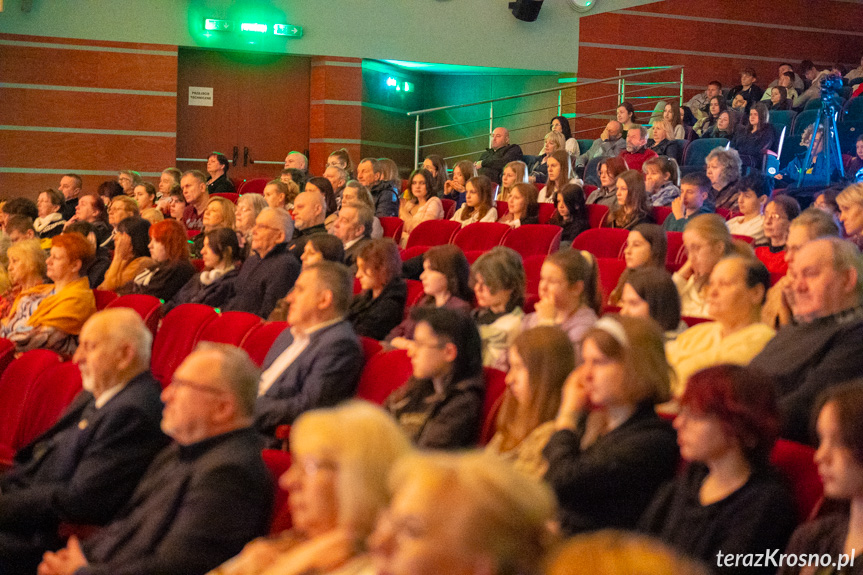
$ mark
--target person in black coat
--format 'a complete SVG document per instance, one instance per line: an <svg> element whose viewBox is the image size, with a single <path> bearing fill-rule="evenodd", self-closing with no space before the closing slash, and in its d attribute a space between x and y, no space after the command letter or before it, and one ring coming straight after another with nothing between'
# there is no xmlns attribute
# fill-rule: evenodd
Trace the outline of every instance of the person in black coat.
<svg viewBox="0 0 863 575"><path fill-rule="evenodd" d="M477 328L471 317L457 310L442 308L415 308L410 317L417 322L410 353L413 375L407 382L388 397L384 406L418 447L432 449L452 449L473 447L478 440L482 421L482 410L485 393L482 366L481 339Z"/></svg>
<svg viewBox="0 0 863 575"><path fill-rule="evenodd" d="M79 393L53 426L16 454L12 467L0 477L0 570L4 575L33 574L43 552L60 547L57 528L60 522L103 525L111 520L128 500L147 467L169 440L160 429L162 404L160 400L161 387L148 370L151 335L138 314L131 309L117 308L97 313L84 325L75 357L84 378L86 390Z"/></svg>
<svg viewBox="0 0 863 575"><path fill-rule="evenodd" d="M187 357L175 372L172 382L163 393L165 403L162 426L175 442L161 451L147 471L128 503L114 521L82 543L72 536L63 551L45 554L39 572L84 575L136 575L145 573L171 575L202 575L238 553L246 543L268 531L273 502L273 478L262 461L260 440L251 425L259 372L243 350L223 344L207 344Z"/></svg>
<svg viewBox="0 0 863 575"><path fill-rule="evenodd" d="M204 238L202 250L202 258L206 269L189 280L163 307L163 315L178 305L186 303L198 303L215 307L221 307L232 294L233 282L239 273L236 258L241 254L236 232L229 228L217 228L203 234Z"/></svg>
<svg viewBox="0 0 863 575"><path fill-rule="evenodd" d="M762 167L764 152L771 148L775 141L775 131L768 121L769 113L764 103L758 103L750 110L748 122L737 127L731 140L731 147L737 150L740 155L743 165L758 169Z"/></svg>
<svg viewBox="0 0 863 575"><path fill-rule="evenodd" d="M404 316L407 294L407 286L401 275L402 264L398 248L390 238L383 238L369 241L357 255L357 271L356 276L359 280L363 291L355 296L346 318L352 323L357 334L379 340L383 340L391 330L401 322Z"/></svg>
<svg viewBox="0 0 863 575"><path fill-rule="evenodd" d="M233 182L226 176L230 165L227 157L220 153L214 152L209 155L207 162L207 171L209 175L209 179L207 182L207 188L208 194L221 193L235 193L236 191Z"/></svg>
<svg viewBox="0 0 863 575"><path fill-rule="evenodd" d="M140 271L135 277L131 285L131 292L155 296L163 301L169 300L195 275L196 271L190 261L185 229L181 223L175 220L168 219L153 224L149 229L150 242L149 246L150 252L155 264Z"/></svg>
<svg viewBox="0 0 863 575"><path fill-rule="evenodd" d="M247 258L233 284L232 295L223 306L224 311L243 311L256 314L266 319L276 306L277 302L287 294L293 286L300 271L300 261L287 250L287 233L294 228L288 212L266 208L258 215L252 237L252 254Z"/></svg>
<svg viewBox="0 0 863 575"><path fill-rule="evenodd" d="M585 197L582 187L577 184L565 184L560 191L555 193L554 202L557 208L548 223L553 225L557 225L563 228L561 242L572 242L578 234L590 228L588 216L588 210L585 203Z"/></svg>
<svg viewBox="0 0 863 575"><path fill-rule="evenodd" d="M729 365L718 365L698 372L689 379L681 402L681 410L674 422L682 457L689 462L688 469L660 491L640 522L641 529L658 537L682 553L709 563L715 560L718 552L733 554L762 553L767 550L784 548L797 522L796 509L787 485L769 463L770 453L778 432L779 417L774 388L769 378L751 368ZM758 569L751 566L722 572L774 574L775 568L768 565Z"/></svg>
<svg viewBox="0 0 863 575"><path fill-rule="evenodd" d="M510 144L510 138L509 131L505 128L499 127L494 129L492 136L492 142L491 147L486 150L475 164L479 175L484 175L497 184L501 184L501 178L504 167L509 163L513 161L521 161L523 157L522 149L518 145Z"/></svg>
<svg viewBox="0 0 863 575"><path fill-rule="evenodd" d="M632 529L662 484L673 478L678 460L678 450L672 426L655 414L654 405L670 399L669 369L663 347L664 339L659 327L650 320L606 315L585 336L582 346L582 365L567 379L555 425L556 430L542 452L549 466L544 479L554 490L560 506L561 530L567 535L606 528Z"/></svg>

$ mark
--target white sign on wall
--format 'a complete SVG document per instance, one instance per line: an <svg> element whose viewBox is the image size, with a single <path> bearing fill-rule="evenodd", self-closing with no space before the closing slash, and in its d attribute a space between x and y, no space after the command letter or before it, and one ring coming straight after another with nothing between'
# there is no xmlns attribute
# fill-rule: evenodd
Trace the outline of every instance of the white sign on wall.
<svg viewBox="0 0 863 575"><path fill-rule="evenodd" d="M193 87L189 86L189 98L188 105L193 106L204 106L213 107L213 87Z"/></svg>

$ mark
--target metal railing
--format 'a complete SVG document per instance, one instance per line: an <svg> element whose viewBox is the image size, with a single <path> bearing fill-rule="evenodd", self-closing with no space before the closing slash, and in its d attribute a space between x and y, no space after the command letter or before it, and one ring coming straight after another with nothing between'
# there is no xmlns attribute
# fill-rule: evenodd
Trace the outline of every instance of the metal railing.
<svg viewBox="0 0 863 575"><path fill-rule="evenodd" d="M523 123L510 123L509 129L510 133L549 125L546 120L535 124L536 113L556 109L556 115L581 119L615 119L614 113L621 102L628 100L638 102L637 112L653 112L653 108L643 108L650 101L677 99L682 106L683 101L684 69L683 65L637 68L617 68L618 75L605 78L589 80L582 82L575 81L568 85L472 102L438 107L408 112L408 116L415 116L414 165L420 165L420 150L440 146L485 138L489 139L495 123L503 118L512 118L518 116L528 116ZM495 115L495 104L506 101L542 96L557 92L557 104L539 106L504 114ZM459 122L452 122L439 125L429 125L433 114L477 106L488 106L488 116ZM471 135L421 143L422 138L435 131L452 128L463 128L472 124L483 125L487 122L488 130L481 128ZM600 84L618 88L607 94L564 102L564 92L571 93L579 88ZM564 112L564 108L574 108L580 104L599 101L607 98L612 107L588 113ZM646 77L656 76L679 70L679 79L658 81L641 81ZM485 150L481 149L445 156L446 160L467 156L476 156ZM670 92L669 86L678 86L675 95L655 94L656 89ZM539 139L517 140L521 146L543 141ZM574 138L579 133L596 130L595 126L572 131ZM638 82L629 80L638 77Z"/></svg>

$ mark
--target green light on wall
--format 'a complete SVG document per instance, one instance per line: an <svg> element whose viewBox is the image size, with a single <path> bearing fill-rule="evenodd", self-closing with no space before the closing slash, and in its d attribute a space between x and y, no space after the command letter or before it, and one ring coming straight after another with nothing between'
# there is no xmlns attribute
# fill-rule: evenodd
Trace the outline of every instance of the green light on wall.
<svg viewBox="0 0 863 575"><path fill-rule="evenodd" d="M244 22L240 24L240 30L244 32L248 32L261 33L266 34L268 30L268 25L266 24Z"/></svg>
<svg viewBox="0 0 863 575"><path fill-rule="evenodd" d="M205 30L212 31L225 31L229 30L231 26L230 22L226 20L210 19L205 19Z"/></svg>
<svg viewBox="0 0 863 575"><path fill-rule="evenodd" d="M238 25L229 20L213 19L204 19L204 31L229 32L237 30L241 32L260 34L270 34L270 25L266 23L254 22L240 22ZM276 36L281 36L297 38L302 37L303 33L303 27L290 24L272 24L272 34Z"/></svg>
<svg viewBox="0 0 863 575"><path fill-rule="evenodd" d="M386 82L386 86L391 89L396 89L394 90L400 92L402 91L407 92L411 92L416 90L414 84L406 81L403 82L393 77L387 77Z"/></svg>

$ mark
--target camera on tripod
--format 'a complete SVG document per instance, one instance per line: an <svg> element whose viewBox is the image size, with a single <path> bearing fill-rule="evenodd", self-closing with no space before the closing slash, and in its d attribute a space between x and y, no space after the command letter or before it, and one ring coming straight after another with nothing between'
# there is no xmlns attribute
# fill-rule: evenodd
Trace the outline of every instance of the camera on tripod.
<svg viewBox="0 0 863 575"><path fill-rule="evenodd" d="M821 90L820 96L823 104L834 103L836 96L843 86L843 82L840 76L830 74L832 75L826 75L822 80L820 88Z"/></svg>

